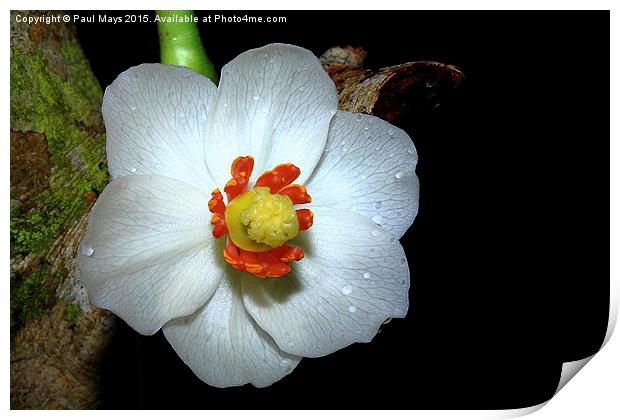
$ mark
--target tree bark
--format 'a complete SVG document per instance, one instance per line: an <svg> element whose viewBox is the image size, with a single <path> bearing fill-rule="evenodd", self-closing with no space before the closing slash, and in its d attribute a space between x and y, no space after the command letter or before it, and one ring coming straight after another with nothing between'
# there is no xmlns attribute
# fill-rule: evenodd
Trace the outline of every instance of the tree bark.
<svg viewBox="0 0 620 420"><path fill-rule="evenodd" d="M435 108L440 106L442 100L451 95L463 82L464 74L454 66L432 61L409 62L384 68L367 70L363 69L363 62L367 54L362 48L346 47L333 47L319 57L323 67L335 83L339 96L339 109L375 115L393 124L399 125L412 117L421 109Z"/></svg>
<svg viewBox="0 0 620 420"><path fill-rule="evenodd" d="M98 402L97 364L112 332L113 316L107 312L91 307L82 285L75 278L75 252L85 228L86 215L108 178L105 162L105 136L100 111L102 92L77 41L75 29L62 23L28 25L16 22L15 16L50 16L58 13L12 11L11 16L10 134L11 220L11 357L10 361L12 409L93 408Z"/></svg>

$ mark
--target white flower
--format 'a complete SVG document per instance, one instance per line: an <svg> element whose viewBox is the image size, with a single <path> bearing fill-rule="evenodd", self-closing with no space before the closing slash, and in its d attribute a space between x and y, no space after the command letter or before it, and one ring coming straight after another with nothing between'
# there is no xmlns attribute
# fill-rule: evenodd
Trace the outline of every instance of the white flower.
<svg viewBox="0 0 620 420"><path fill-rule="evenodd" d="M155 334L160 328L184 362L207 384L222 387L249 384L266 387L290 373L303 357L321 357L356 342L370 342L385 319L405 317L408 309L409 270L399 239L414 221L418 205L417 153L407 133L373 116L337 111L337 91L315 56L305 49L289 45L275 44L243 53L224 67L219 88L202 76L182 67L146 63L123 72L106 90L102 110L107 131L107 159L112 179L94 205L78 255L79 274L94 305L113 311L141 334ZM224 190L230 199L250 190L231 206L216 189ZM267 188L251 190L259 175ZM279 190L297 175L297 186ZM243 249L248 242L261 249ZM232 183L230 168L235 161Z"/></svg>

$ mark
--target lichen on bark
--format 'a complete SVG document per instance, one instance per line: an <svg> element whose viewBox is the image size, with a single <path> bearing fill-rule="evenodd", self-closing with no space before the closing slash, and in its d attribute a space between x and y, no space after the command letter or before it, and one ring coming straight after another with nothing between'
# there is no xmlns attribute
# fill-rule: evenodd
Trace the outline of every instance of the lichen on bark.
<svg viewBox="0 0 620 420"><path fill-rule="evenodd" d="M40 16L58 12L35 12L13 11L11 15L10 107L11 179L10 225L11 243L11 408L89 408L98 405L97 378L98 360L110 335L114 318L108 313L91 307L83 288L75 277L75 251L85 228L86 216L97 195L104 187L108 179L105 161L105 135L100 111L102 92L79 45L74 27L60 23L27 25L16 21L15 16Z"/></svg>

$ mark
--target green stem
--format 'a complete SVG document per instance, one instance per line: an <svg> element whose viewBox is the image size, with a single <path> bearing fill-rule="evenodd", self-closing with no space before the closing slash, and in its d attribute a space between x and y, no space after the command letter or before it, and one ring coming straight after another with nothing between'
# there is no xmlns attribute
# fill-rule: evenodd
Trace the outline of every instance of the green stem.
<svg viewBox="0 0 620 420"><path fill-rule="evenodd" d="M213 65L204 51L196 23L191 10L183 11L158 11L157 15L161 18L157 21L159 34L161 63L166 64L173 64L187 67L205 76L217 84L218 79L217 74Z"/></svg>

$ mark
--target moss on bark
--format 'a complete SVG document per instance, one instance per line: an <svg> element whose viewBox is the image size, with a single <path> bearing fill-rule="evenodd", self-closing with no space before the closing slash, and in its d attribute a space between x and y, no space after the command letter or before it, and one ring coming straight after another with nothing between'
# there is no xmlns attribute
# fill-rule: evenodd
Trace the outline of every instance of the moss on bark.
<svg viewBox="0 0 620 420"><path fill-rule="evenodd" d="M92 408L98 405L97 369L99 359L111 333L114 318L108 312L92 308L82 286L75 277L75 253L85 228L86 215L108 178L105 162L105 135L100 111L102 91L80 47L73 27L62 23L28 25L16 21L15 16L57 14L57 12L20 12L11 12L10 113L11 139L11 200L10 204L11 268L11 408Z"/></svg>

